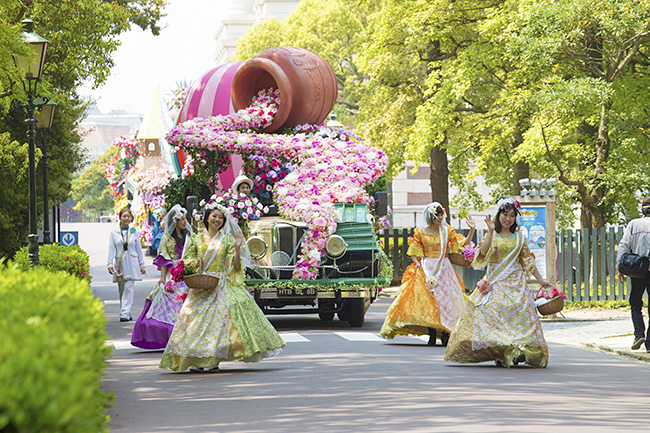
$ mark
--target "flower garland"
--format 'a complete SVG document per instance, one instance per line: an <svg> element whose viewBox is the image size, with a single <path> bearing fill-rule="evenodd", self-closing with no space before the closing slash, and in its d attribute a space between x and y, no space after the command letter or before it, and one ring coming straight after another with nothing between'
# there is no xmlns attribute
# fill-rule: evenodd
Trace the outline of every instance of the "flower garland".
<svg viewBox="0 0 650 433"><path fill-rule="evenodd" d="M216 198L216 202L227 208L229 212L237 221L241 225L246 220L259 219L263 214L268 212L269 209L262 204L257 197L250 197L246 194L229 191L222 196Z"/></svg>
<svg viewBox="0 0 650 433"><path fill-rule="evenodd" d="M250 155L246 160L244 164L244 173L254 182L253 192L261 198L267 201L271 201L273 188L277 182L283 179L292 171L296 168L296 164L281 160L270 156Z"/></svg>
<svg viewBox="0 0 650 433"><path fill-rule="evenodd" d="M307 222L309 230L303 241L293 277L306 280L316 278L327 237L336 231L337 219L333 203L342 202L372 203L373 199L365 191L365 186L375 181L387 170L387 156L379 150L362 142L352 133L339 130L333 139L330 129L312 126L302 127L289 135L260 133L254 130L271 122L276 109L280 93L274 90L265 94L261 92L251 106L233 115L191 120L175 127L167 137L169 143L178 147L202 149L267 157L296 164L296 168L273 186L273 192L281 215L288 219Z"/></svg>

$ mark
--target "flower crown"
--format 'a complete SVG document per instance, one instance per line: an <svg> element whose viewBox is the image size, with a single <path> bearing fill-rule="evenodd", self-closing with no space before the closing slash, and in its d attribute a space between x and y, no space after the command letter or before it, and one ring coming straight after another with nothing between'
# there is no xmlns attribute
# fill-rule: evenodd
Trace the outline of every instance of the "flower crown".
<svg viewBox="0 0 650 433"><path fill-rule="evenodd" d="M436 216L437 214L437 209L440 208L442 209L443 213L446 213L446 211L444 207L439 203L438 202L434 202L430 204L428 210L430 214Z"/></svg>
<svg viewBox="0 0 650 433"><path fill-rule="evenodd" d="M186 216L187 212L188 211L183 208L177 210L176 211L173 217L173 220L177 222L185 216Z"/></svg>
<svg viewBox="0 0 650 433"><path fill-rule="evenodd" d="M510 205L517 209L517 210L521 209L521 205L520 205L519 201L513 199L508 197L509 198L501 197L497 202L497 206L499 210L504 210L506 205Z"/></svg>
<svg viewBox="0 0 650 433"><path fill-rule="evenodd" d="M209 201L202 200L199 204L201 210L194 210L193 214L196 220L202 219L206 212L214 209L218 209L224 216L224 217L231 216L231 213L227 207L221 204L216 201L217 199L216 195L213 195Z"/></svg>

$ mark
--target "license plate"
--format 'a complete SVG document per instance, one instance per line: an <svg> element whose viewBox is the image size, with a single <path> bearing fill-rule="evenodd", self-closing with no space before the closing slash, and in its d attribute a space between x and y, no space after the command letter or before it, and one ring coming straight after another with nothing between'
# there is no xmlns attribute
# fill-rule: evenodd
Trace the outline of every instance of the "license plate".
<svg viewBox="0 0 650 433"><path fill-rule="evenodd" d="M289 288L278 288L277 293L278 297L316 297L318 293L317 288L313 287L306 288L299 289Z"/></svg>

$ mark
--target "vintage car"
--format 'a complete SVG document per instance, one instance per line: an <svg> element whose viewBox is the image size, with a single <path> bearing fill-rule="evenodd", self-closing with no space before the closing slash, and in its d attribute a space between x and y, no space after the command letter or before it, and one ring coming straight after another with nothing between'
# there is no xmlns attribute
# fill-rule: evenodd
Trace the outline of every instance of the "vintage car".
<svg viewBox="0 0 650 433"><path fill-rule="evenodd" d="M365 203L336 203L337 230L327 239L326 252L322 259L317 278L313 280L297 280L292 278L302 239L307 229L307 224L283 219L279 217L266 217L250 222L250 235L247 240L253 261L247 268L247 285L253 292L256 302L266 314L296 314L317 313L322 321L332 321L336 313L340 320L348 322L352 327L361 327L364 323L364 316L369 306L376 299L380 285L386 283L385 279L379 278L381 255L373 229L373 218Z"/></svg>

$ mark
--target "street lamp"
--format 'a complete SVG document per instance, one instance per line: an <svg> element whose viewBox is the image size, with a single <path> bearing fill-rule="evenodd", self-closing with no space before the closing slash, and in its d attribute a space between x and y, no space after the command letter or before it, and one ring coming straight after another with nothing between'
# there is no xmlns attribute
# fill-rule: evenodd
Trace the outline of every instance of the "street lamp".
<svg viewBox="0 0 650 433"><path fill-rule="evenodd" d="M42 156L43 168L43 188L44 210L43 244L51 244L50 235L48 197L48 179L47 175L48 169L48 160L50 156L47 151L52 147L53 143L47 143L46 138L46 131L50 130L52 125L54 113L56 107L55 103L50 101L45 103L42 107L41 111L35 114L37 119L36 128L41 129L42 142L40 148L43 154Z"/></svg>
<svg viewBox="0 0 650 433"><path fill-rule="evenodd" d="M48 41L34 32L34 23L31 19L22 20L23 28L23 39L31 47L32 55L28 57L14 56L15 63L24 73L23 87L27 95L28 100L27 104L21 104L15 99L11 102L27 111L28 132L29 186L29 259L30 265L35 266L39 264L36 198L35 169L35 125L37 120L34 116L36 108L41 109L44 104L48 102L50 98L43 98L44 103L40 104L34 103L34 98L38 84L41 80Z"/></svg>

